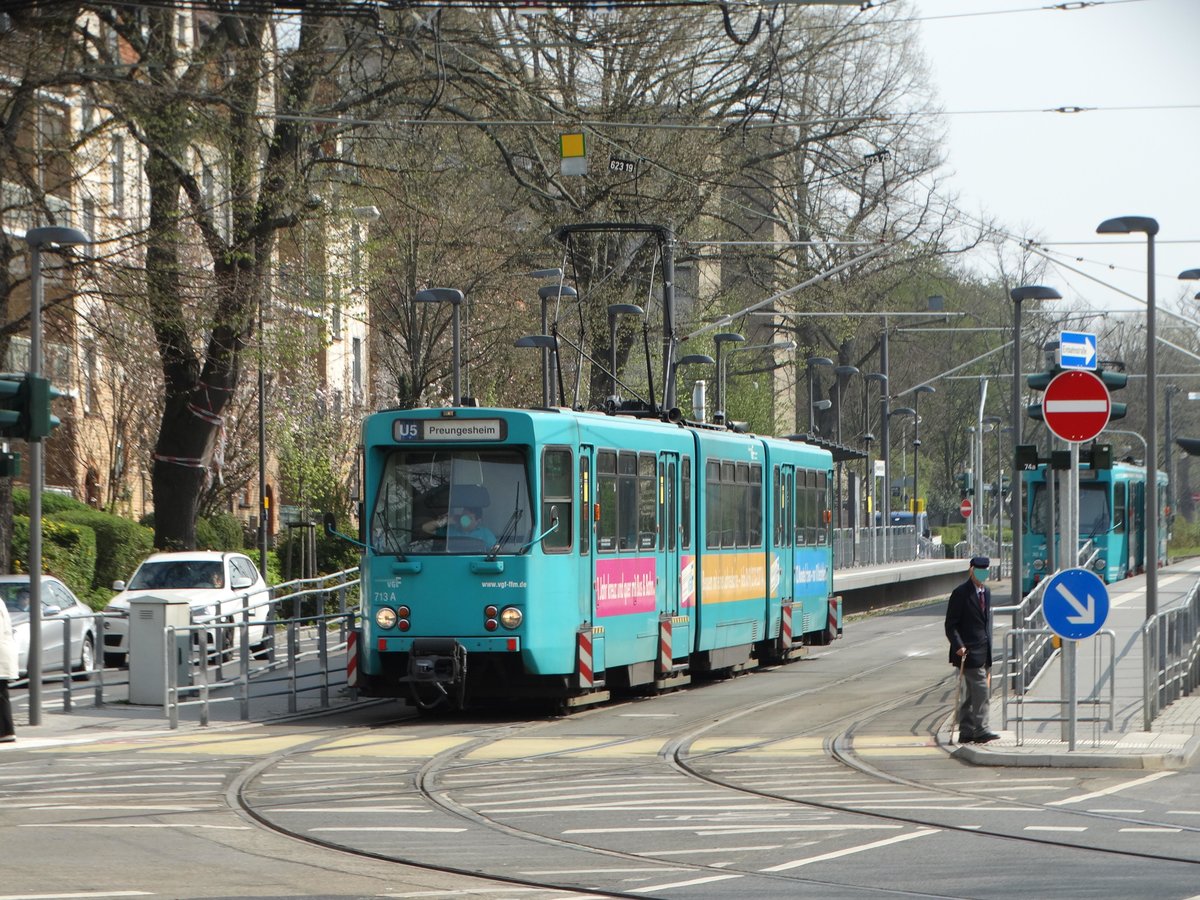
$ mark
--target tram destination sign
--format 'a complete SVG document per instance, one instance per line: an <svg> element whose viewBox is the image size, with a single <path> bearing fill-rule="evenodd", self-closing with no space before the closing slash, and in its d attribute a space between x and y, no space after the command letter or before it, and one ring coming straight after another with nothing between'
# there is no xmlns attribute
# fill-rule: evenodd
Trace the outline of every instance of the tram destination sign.
<svg viewBox="0 0 1200 900"><path fill-rule="evenodd" d="M440 441L445 442L502 441L506 439L507 429L505 420L496 418L437 418L439 419L398 420L393 423L393 440L399 442Z"/></svg>
<svg viewBox="0 0 1200 900"><path fill-rule="evenodd" d="M1079 370L1069 370L1061 373L1053 378L1046 387L1043 399L1043 417L1047 426L1057 437L1069 442L1083 442L1091 440L1100 434L1109 422L1111 410L1111 402L1108 388L1094 372Z"/></svg>

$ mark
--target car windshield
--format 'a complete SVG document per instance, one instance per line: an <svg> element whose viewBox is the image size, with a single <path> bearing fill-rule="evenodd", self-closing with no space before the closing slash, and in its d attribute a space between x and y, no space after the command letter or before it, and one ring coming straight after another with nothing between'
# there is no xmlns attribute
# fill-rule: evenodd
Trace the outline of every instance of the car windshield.
<svg viewBox="0 0 1200 900"><path fill-rule="evenodd" d="M378 488L370 521L372 548L386 554L432 553L474 555L490 553L498 544L500 552L515 553L529 541L531 526L529 491L524 457L512 449L481 450L456 448L439 450L395 450L388 458Z"/></svg>
<svg viewBox="0 0 1200 900"><path fill-rule="evenodd" d="M28 612L29 606L29 584L17 582L0 584L0 593L8 611L14 613Z"/></svg>
<svg viewBox="0 0 1200 900"><path fill-rule="evenodd" d="M224 587L224 577L223 564L220 560L163 560L143 562L127 586L128 590L183 589L219 589Z"/></svg>

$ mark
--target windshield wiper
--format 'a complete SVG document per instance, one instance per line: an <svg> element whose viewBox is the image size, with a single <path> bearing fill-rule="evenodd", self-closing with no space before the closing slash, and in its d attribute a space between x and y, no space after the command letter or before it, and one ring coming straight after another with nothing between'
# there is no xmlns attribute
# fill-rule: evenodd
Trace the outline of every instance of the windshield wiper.
<svg viewBox="0 0 1200 900"><path fill-rule="evenodd" d="M515 486L514 509L493 548L486 557L486 561L494 561L499 554L501 548L514 532L522 514L520 503L520 486L519 481Z"/></svg>

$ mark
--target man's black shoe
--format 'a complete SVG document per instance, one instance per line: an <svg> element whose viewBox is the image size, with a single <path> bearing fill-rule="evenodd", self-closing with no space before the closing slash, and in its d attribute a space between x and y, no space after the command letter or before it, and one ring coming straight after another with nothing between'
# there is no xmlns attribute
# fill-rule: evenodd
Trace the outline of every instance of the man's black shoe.
<svg viewBox="0 0 1200 900"><path fill-rule="evenodd" d="M978 743L986 743L997 740L1001 737L998 734L990 732L985 732L975 736L971 740L971 742Z"/></svg>
<svg viewBox="0 0 1200 900"><path fill-rule="evenodd" d="M973 734L965 732L960 732L958 738L958 743L969 743L974 742L975 738Z"/></svg>

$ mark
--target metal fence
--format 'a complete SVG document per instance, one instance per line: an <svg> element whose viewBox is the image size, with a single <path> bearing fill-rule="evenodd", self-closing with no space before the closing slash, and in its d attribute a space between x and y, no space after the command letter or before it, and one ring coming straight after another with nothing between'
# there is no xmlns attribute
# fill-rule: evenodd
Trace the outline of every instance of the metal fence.
<svg viewBox="0 0 1200 900"><path fill-rule="evenodd" d="M1200 582L1196 582L1180 606L1156 614L1147 619L1141 629L1144 673L1143 682L1143 730L1149 731L1155 718L1163 708L1175 700L1192 692L1200 683Z"/></svg>
<svg viewBox="0 0 1200 900"><path fill-rule="evenodd" d="M941 558L944 554L944 548L918 536L914 525L899 526L881 526L858 529L845 528L833 530L833 564L835 569L882 564L926 558Z"/></svg>

